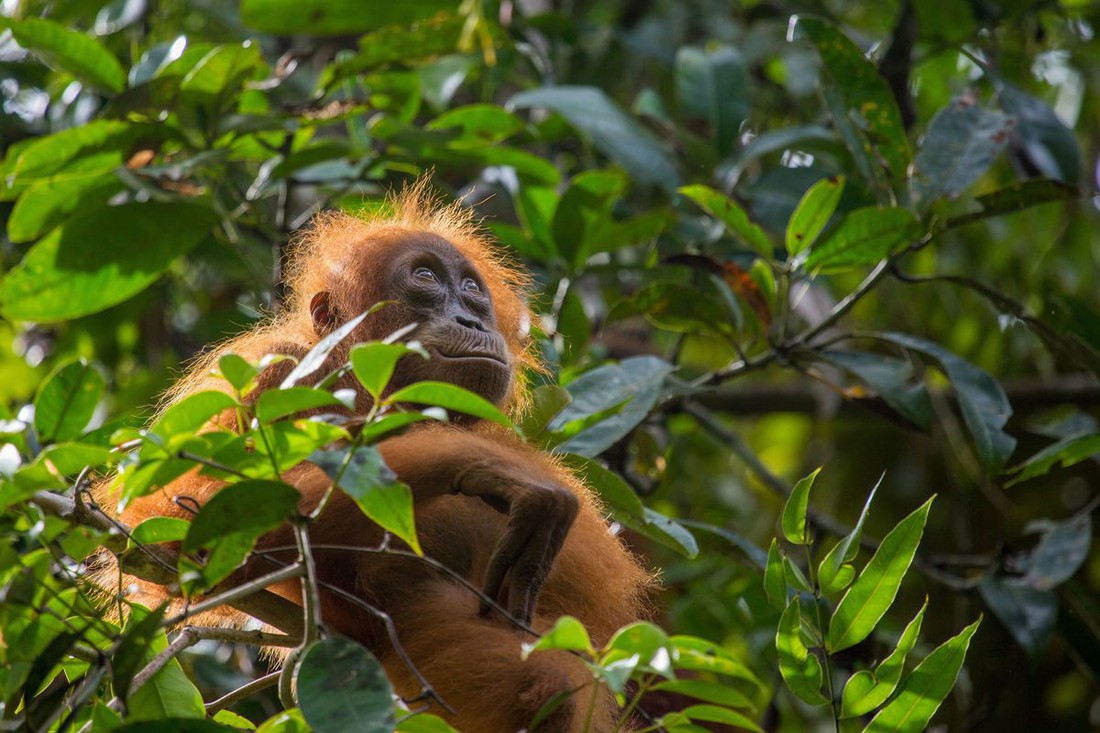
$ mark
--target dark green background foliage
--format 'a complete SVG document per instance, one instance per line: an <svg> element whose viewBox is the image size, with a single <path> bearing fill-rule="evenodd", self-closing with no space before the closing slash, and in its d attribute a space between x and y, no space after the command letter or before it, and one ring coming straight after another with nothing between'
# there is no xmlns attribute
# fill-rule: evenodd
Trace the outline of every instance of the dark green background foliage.
<svg viewBox="0 0 1100 733"><path fill-rule="evenodd" d="M0 25L0 214L6 222L0 283L0 461L1 699L5 715L47 727L66 721L62 701L83 695L76 722L117 725L96 647L116 655L109 679L117 696L163 643L157 614L117 635L67 581L102 538L26 501L37 491L66 491L84 466L106 466L112 439L130 438L185 359L280 306L279 264L292 234L320 208L376 209L387 191L431 170L435 187L474 206L508 254L533 269L536 334L550 368L521 427L531 441L572 455L650 564L663 568L662 627L711 641L748 664L764 686L731 704L769 729L796 731L830 719L828 708L800 704L779 679L806 700L822 694L802 644L827 648L837 704L844 679L907 647L915 680L954 650L929 652L983 615L957 686L934 720L946 730L1086 730L1100 726L1100 561L1090 520L1099 500L1100 248L1094 174L1100 137L1100 13L1092 3L963 0L710 2L703 0L463 1L221 0L6 1ZM854 564L936 493L912 568L871 637L802 638L797 612L813 612L809 591L788 605L788 585L826 595L860 545L853 538L815 572L799 545L812 538L817 561L859 521L865 548ZM185 670L208 701L259 674L247 653L200 650L183 655L126 702L148 718L193 714L197 704ZM347 464L393 494L362 494L361 506L411 542L403 489L366 452ZM237 563L266 524L226 538L212 521L194 541L225 567L191 565L187 583L210 583ZM222 402L168 423L125 461L160 461L161 439L181 445ZM361 665L360 651L333 644L313 652L298 681L325 690L324 659ZM384 685L359 710L302 710L313 726L386 705ZM803 490L779 520L794 483L821 464L805 525ZM329 399L303 394L271 399L279 416ZM259 722L278 710L263 696L235 708ZM221 365L238 391L254 374L244 362ZM145 542L182 538L186 527L147 527ZM149 469L127 489L137 494L167 478ZM588 639L566 628L556 644L585 651ZM279 476L250 473L237 499ZM333 437L314 433L293 463ZM176 476L194 464L166 459L159 469ZM305 729L297 711L270 729ZM885 471L869 513L860 515L867 493ZM673 648L654 627L646 649ZM343 458L313 455L336 473Z"/></svg>

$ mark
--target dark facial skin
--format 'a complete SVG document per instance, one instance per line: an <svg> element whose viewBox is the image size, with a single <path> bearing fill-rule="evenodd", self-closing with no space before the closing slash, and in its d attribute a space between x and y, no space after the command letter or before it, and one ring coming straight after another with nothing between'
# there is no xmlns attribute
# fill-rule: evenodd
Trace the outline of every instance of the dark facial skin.
<svg viewBox="0 0 1100 733"><path fill-rule="evenodd" d="M384 284L382 299L395 301L367 319L371 338L382 338L412 322L418 325L404 340L418 340L431 356L427 361L413 354L401 360L391 383L391 390L424 380L444 381L466 388L497 404L503 401L510 388L512 376L511 358L504 340L498 331L492 299L482 278L469 261L451 244L437 235L419 234L414 241L393 247L368 276ZM312 307L315 327L326 330L337 315L330 311L329 299L315 297ZM360 312L373 304L361 304Z"/></svg>

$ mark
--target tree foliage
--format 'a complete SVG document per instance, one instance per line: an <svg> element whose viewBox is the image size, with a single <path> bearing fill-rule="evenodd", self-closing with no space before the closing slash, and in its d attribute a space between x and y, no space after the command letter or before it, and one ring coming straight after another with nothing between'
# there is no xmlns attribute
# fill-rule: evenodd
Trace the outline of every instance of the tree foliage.
<svg viewBox="0 0 1100 733"><path fill-rule="evenodd" d="M1096 9L1070 0L1048 3L904 0L894 3L755 3L598 0L569 4L426 0L393 4L322 0L22 2L6 2L0 24L0 210L4 218L0 321L0 708L3 720L33 730L391 730L447 730L443 721L392 709L388 682L366 650L339 638L316 639L309 612L282 636L175 629L162 608L130 613L122 626L82 586L83 560L97 547L138 559L147 547L190 596L212 589L249 555L258 537L297 512L281 472L307 458L315 463L373 519L419 554L409 495L372 446L394 430L456 411L511 425L494 407L450 385L416 384L378 401L355 438L336 423L285 418L348 398L306 381L245 401L262 366L229 356L218 364L228 390L195 394L145 426L146 411L183 360L280 306L279 265L291 236L320 208L377 209L387 190L429 170L437 187L475 207L506 252L534 270L535 331L549 372L535 375L532 407L513 428L581 473L665 579L662 618L625 628L601 650L567 617L526 650L570 649L632 709L639 694L682 693L695 703L663 717L667 731L719 722L747 729L798 730L835 718L839 730L922 730L932 720L953 730L1087 730L1094 726L1100 654L1100 561L1090 534L1098 493L1100 333L1094 166L1100 123ZM120 471L123 502L152 491L197 466L232 483L190 523L151 519L123 538L87 502L88 476ZM280 693L218 701L257 676L255 645L296 645ZM369 393L381 396L405 345L360 345L347 366ZM201 431L212 414L237 408L243 434Z"/></svg>

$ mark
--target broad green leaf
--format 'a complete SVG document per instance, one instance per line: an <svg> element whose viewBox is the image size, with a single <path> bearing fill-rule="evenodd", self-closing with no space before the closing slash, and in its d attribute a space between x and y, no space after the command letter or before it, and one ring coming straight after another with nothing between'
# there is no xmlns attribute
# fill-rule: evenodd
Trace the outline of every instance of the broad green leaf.
<svg viewBox="0 0 1100 733"><path fill-rule="evenodd" d="M524 435L529 441L533 442L547 430L550 422L559 412L572 402L572 397L566 389L556 384L538 386L532 393L530 406L525 412L519 424Z"/></svg>
<svg viewBox="0 0 1100 733"><path fill-rule="evenodd" d="M259 374L260 369L237 354L230 353L219 358L218 365L218 371L230 384L236 390L243 393L252 381Z"/></svg>
<svg viewBox="0 0 1100 733"><path fill-rule="evenodd" d="M419 22L413 27L397 25L385 26L360 36L358 40L359 52L350 58L337 60L324 68L317 84L317 88L328 88L345 77L395 62L405 64L425 58L435 57L454 52L457 48L465 25L465 18L457 15L438 15Z"/></svg>
<svg viewBox="0 0 1100 733"><path fill-rule="evenodd" d="M673 679L661 681L650 689L660 692L667 692L677 695L683 695L707 702L728 707L755 709L756 705L752 698L730 685L698 679Z"/></svg>
<svg viewBox="0 0 1100 733"><path fill-rule="evenodd" d="M630 525L632 529L690 559L696 557L699 551L698 545L693 535L680 524L668 517L646 506L644 512L643 522Z"/></svg>
<svg viewBox="0 0 1100 733"><path fill-rule="evenodd" d="M97 40L78 31L68 29L56 22L42 18L29 17L21 20L0 19L0 28L5 27L10 29L15 40L23 47L34 52L50 65L60 68L87 82L112 92L120 92L125 86L126 74L118 60Z"/></svg>
<svg viewBox="0 0 1100 733"><path fill-rule="evenodd" d="M81 173L75 172L70 174L64 171L55 176L32 184L16 202L7 223L9 239L14 242L27 242L38 238L59 224L76 211L106 205L111 198L125 187L122 181L110 171Z"/></svg>
<svg viewBox="0 0 1100 733"><path fill-rule="evenodd" d="M36 459L39 462L48 462L60 475L71 476L78 474L86 467L94 468L106 465L111 462L113 457L108 447L75 442L65 442L52 445L43 450Z"/></svg>
<svg viewBox="0 0 1100 733"><path fill-rule="evenodd" d="M790 557L780 553L781 560L784 570L784 575L788 584L797 591L803 592L809 594L814 594L814 589L797 563L795 563Z"/></svg>
<svg viewBox="0 0 1100 733"><path fill-rule="evenodd" d="M80 126L67 129L45 136L28 139L11 147L4 162L3 175L0 179L0 199L8 200L36 184L97 180L124 163L135 140L153 132L153 128L116 120L97 119Z"/></svg>
<svg viewBox="0 0 1100 733"><path fill-rule="evenodd" d="M190 105L202 105L214 114L226 107L245 80L264 64L257 43L246 40L243 44L229 44L216 46L204 55L180 80L179 93L181 102Z"/></svg>
<svg viewBox="0 0 1100 733"><path fill-rule="evenodd" d="M460 139L451 143L452 147L462 144L477 145L489 145L498 143L519 132L524 128L524 122L513 114L496 105L483 103L463 106L448 110L426 124L424 129L433 130L456 129L460 134Z"/></svg>
<svg viewBox="0 0 1100 733"><path fill-rule="evenodd" d="M816 46L824 64L822 90L841 136L854 155L865 179L875 181L879 169L884 165L891 179L897 180L904 176L909 164L910 152L906 134L896 100L887 83L879 74L873 62L866 57L858 46L827 20L795 15L789 23L788 40L807 38Z"/></svg>
<svg viewBox="0 0 1100 733"><path fill-rule="evenodd" d="M295 671L297 696L302 713L308 723L317 731L344 731L360 733L392 733L396 724L393 701L393 690L380 662L361 644L343 637L329 637L314 644L307 649Z"/></svg>
<svg viewBox="0 0 1100 733"><path fill-rule="evenodd" d="M855 526L848 534L837 542L821 562L818 569L818 582L822 595L830 595L846 588L855 576L855 570L851 563L857 556L860 546L861 532L872 502L885 474L882 475L873 487L866 501Z"/></svg>
<svg viewBox="0 0 1100 733"><path fill-rule="evenodd" d="M1059 608L1057 595L1051 591L1034 587L1026 581L1016 577L990 574L982 578L978 587L983 601L1008 630L1013 638L1035 663L1048 648L1057 624Z"/></svg>
<svg viewBox="0 0 1100 733"><path fill-rule="evenodd" d="M877 714L864 729L864 733L910 733L924 730L934 714L953 687L966 655L970 640L981 622L980 618L957 635L943 644L926 657L903 682L897 696Z"/></svg>
<svg viewBox="0 0 1100 733"><path fill-rule="evenodd" d="M448 724L441 718L433 714L422 712L408 714L397 722L396 733L461 733Z"/></svg>
<svg viewBox="0 0 1100 733"><path fill-rule="evenodd" d="M893 693L901 679L906 658L915 646L921 627L927 604L927 597L920 610L904 629L895 648L873 671L861 670L852 675L845 685L842 696L841 719L868 714L887 700Z"/></svg>
<svg viewBox="0 0 1100 733"><path fill-rule="evenodd" d="M819 352L818 356L827 362L839 367L875 391L887 405L921 429L929 429L933 416L933 406L923 382L916 378L912 364L908 361L869 352L839 351L828 350Z"/></svg>
<svg viewBox="0 0 1100 733"><path fill-rule="evenodd" d="M103 377L96 368L82 358L57 368L41 386L35 398L34 422L39 441L43 444L71 440L79 437L92 418L95 409L101 398L105 385Z"/></svg>
<svg viewBox="0 0 1100 733"><path fill-rule="evenodd" d="M829 269L840 269L848 266L872 264L890 255L901 246L912 242L919 235L920 223L916 215L906 209L867 207L850 212L843 220L812 247L805 258L805 265L808 270Z"/></svg>
<svg viewBox="0 0 1100 733"><path fill-rule="evenodd" d="M596 491L599 497L616 518L626 515L620 520L631 526L638 523L644 515L644 507L636 492L618 475L591 459L576 455L568 455L563 458L563 463L584 480L585 484Z"/></svg>
<svg viewBox="0 0 1100 733"><path fill-rule="evenodd" d="M260 480L246 480L223 488L205 503L193 520L181 546L180 569L181 585L188 595L210 588L225 578L246 559L259 537L281 525L296 510L300 496L296 489L280 481ZM196 553L205 550L201 557Z"/></svg>
<svg viewBox="0 0 1100 733"><path fill-rule="evenodd" d="M628 298L615 304L608 316L608 322L643 315L656 327L673 332L690 334L709 333L728 338L737 338L742 327L743 319L740 307L730 289L712 277L703 282L695 285L661 281L652 283L640 289Z"/></svg>
<svg viewBox="0 0 1100 733"><path fill-rule="evenodd" d="M630 624L618 630L605 646L605 654L599 659L599 664L605 668L617 662L629 660L632 667L636 670L654 673L669 679L674 677L670 647L670 639L666 632L654 624L642 621Z"/></svg>
<svg viewBox="0 0 1100 733"><path fill-rule="evenodd" d="M147 721L146 726L161 726L176 733L215 733L223 728L203 719L205 714L201 693L186 675L178 659L173 659L132 695L127 702L128 721ZM158 653L168 647L163 632L151 648L151 652ZM121 727L120 731L139 732L139 722Z"/></svg>
<svg viewBox="0 0 1100 733"><path fill-rule="evenodd" d="M1030 179L1015 182L1005 187L977 197L976 201L981 207L980 211L957 216L947 220L944 228L953 228L991 217L997 217L1046 203L1075 200L1081 197L1081 192L1076 186L1048 179Z"/></svg>
<svg viewBox="0 0 1100 733"><path fill-rule="evenodd" d="M429 19L439 11L455 10L455 4L447 0L410 0L398 3L363 3L358 0L314 0L307 4L291 0L243 0L241 4L241 22L257 31L279 35L334 36L353 35L390 25L409 26L417 21Z"/></svg>
<svg viewBox="0 0 1100 733"><path fill-rule="evenodd" d="M717 723L727 726L733 726L740 730L763 731L758 725L744 714L713 705L694 705L684 709L681 713L692 721L699 721Z"/></svg>
<svg viewBox="0 0 1100 733"><path fill-rule="evenodd" d="M477 394L465 389L449 383L429 381L414 384L396 391L385 400L385 404L390 405L409 403L439 407L497 423L510 429L514 425L497 407Z"/></svg>
<svg viewBox="0 0 1100 733"><path fill-rule="evenodd" d="M902 580L908 570L920 541L934 496L898 523L884 538L872 558L838 604L830 623L826 641L829 652L834 653L859 643L870 634L894 601Z"/></svg>
<svg viewBox="0 0 1100 733"><path fill-rule="evenodd" d="M689 670L724 675L748 681L760 687L764 686L745 664L720 645L698 637L683 635L670 636L669 644L673 652L674 662L677 670Z"/></svg>
<svg viewBox="0 0 1100 733"><path fill-rule="evenodd" d="M376 442L391 432L400 430L414 423L426 420L435 419L434 416L428 415L418 412L397 412L388 414L365 426L360 433L360 440L363 445L369 445Z"/></svg>
<svg viewBox="0 0 1100 733"><path fill-rule="evenodd" d="M1037 168L1046 177L1072 184L1079 180L1082 166L1082 153L1075 133L1061 121L1053 109L1042 101L1024 92L1017 87L1002 80L998 80L998 98L1005 113L1012 116L1016 122L1014 132L1029 162Z"/></svg>
<svg viewBox="0 0 1100 733"><path fill-rule="evenodd" d="M718 191L700 184L694 184L680 188L679 193L688 197L713 216L719 219L725 227L751 249L764 258L770 258L773 250L772 244L762 228L751 221L746 211L734 200Z"/></svg>
<svg viewBox="0 0 1100 733"><path fill-rule="evenodd" d="M218 441L210 457L217 464L231 466L238 472L252 478L280 479L282 474L308 458L313 452L327 445L350 440L351 436L341 427L320 420L301 420L297 421L280 421L264 427L262 431L258 430L241 435L228 434L231 439L227 442ZM208 465L203 468L204 475L230 480L237 474L224 474L215 467ZM201 446L188 442L187 447L193 450Z"/></svg>
<svg viewBox="0 0 1100 733"><path fill-rule="evenodd" d="M784 608L787 604L788 600L787 585L783 562L778 547L778 541L773 538L768 552L767 561L764 573L764 588L767 599L772 606L778 609Z"/></svg>
<svg viewBox="0 0 1100 733"><path fill-rule="evenodd" d="M593 144L610 158L624 167L634 180L655 185L669 191L675 190L681 177L663 146L662 141L634 118L623 111L601 90L594 86L549 86L522 92L512 97L505 106L510 110L534 107L546 108L558 113L577 129L591 138Z"/></svg>
<svg viewBox="0 0 1100 733"><path fill-rule="evenodd" d="M740 53L734 47L726 45L708 47L681 46L676 55L674 69L677 99L682 117L703 120L708 124L717 153L721 156L728 155L736 145L739 130L750 109L750 91L747 67Z"/></svg>
<svg viewBox="0 0 1100 733"><path fill-rule="evenodd" d="M355 376L374 399L378 400L388 384L398 361L407 354L417 354L424 358L428 358L428 354L421 348L415 348L403 343L391 343L375 342L356 346L349 354Z"/></svg>
<svg viewBox="0 0 1100 733"><path fill-rule="evenodd" d="M786 232L786 247L789 257L793 258L813 245L819 235L834 213L844 190L845 180L843 176L835 176L822 179L816 183L804 194L789 221Z"/></svg>
<svg viewBox="0 0 1100 733"><path fill-rule="evenodd" d="M586 629L580 621L571 616L561 616L552 628L545 633L535 642L530 643L526 642L522 644L522 656L525 660L532 652L543 650L563 650L584 652L591 655L595 652Z"/></svg>
<svg viewBox="0 0 1100 733"><path fill-rule="evenodd" d="M138 605L126 620L115 646L111 662L110 675L115 694L123 700L127 700L133 678L147 662L151 658L150 649L157 637L162 635L161 624L166 606L151 611Z"/></svg>
<svg viewBox="0 0 1100 733"><path fill-rule="evenodd" d="M270 423L287 416L310 410L326 407L342 407L342 403L328 391L306 387L291 387L283 389L263 391L256 403L255 412L257 418L263 423Z"/></svg>
<svg viewBox="0 0 1100 733"><path fill-rule="evenodd" d="M375 447L361 446L335 450L321 450L310 455L309 460L318 466L352 498L367 517L408 544L415 553L422 554L415 529L413 496L409 487L399 481L395 473L385 464L381 454Z"/></svg>
<svg viewBox="0 0 1100 733"><path fill-rule="evenodd" d="M807 529L806 517L808 508L809 494L815 479L822 469L820 467L797 482L786 502L782 512L781 525L784 536L789 542L798 545L809 545L810 539Z"/></svg>
<svg viewBox="0 0 1100 733"><path fill-rule="evenodd" d="M229 710L223 709L214 714L213 719L214 722L237 730L256 730L256 725L246 718Z"/></svg>
<svg viewBox="0 0 1100 733"><path fill-rule="evenodd" d="M151 427L150 432L168 442L178 441L182 435L192 433L203 427L210 419L226 410L237 406L236 400L226 393L217 391L203 391L188 396L167 408Z"/></svg>
<svg viewBox="0 0 1100 733"><path fill-rule="evenodd" d="M950 380L956 392L965 423L975 442L983 466L989 474L994 474L1001 470L1015 448L1016 440L1002 430L1013 411L1002 386L988 373L933 342L906 334L888 333L876 335L910 350L919 352L935 360Z"/></svg>
<svg viewBox="0 0 1100 733"><path fill-rule="evenodd" d="M190 522L184 519L173 517L150 517L132 529L129 539L135 544L153 544L163 542L181 541L186 535L190 526Z"/></svg>
<svg viewBox="0 0 1100 733"><path fill-rule="evenodd" d="M56 322L98 312L127 299L149 286L179 256L190 250L206 236L217 218L209 207L190 203L149 201L81 211L35 244L19 264L8 273L0 285L0 307L9 319Z"/></svg>
<svg viewBox="0 0 1100 733"><path fill-rule="evenodd" d="M618 172L595 170L582 172L574 178L556 206L552 224L552 234L557 250L572 267L579 267L584 263L593 247L593 242L603 239L612 222L611 209L626 188L626 178Z"/></svg>
<svg viewBox="0 0 1100 733"><path fill-rule="evenodd" d="M1046 474L1058 465L1067 468L1100 453L1100 433L1066 437L1046 447L1010 470L1019 473L1005 486L1010 486L1029 479Z"/></svg>
<svg viewBox="0 0 1100 733"><path fill-rule="evenodd" d="M915 159L911 184L915 200L924 209L941 197L953 197L966 190L985 173L1004 149L1011 137L1015 121L999 112L978 106L973 98L966 96L956 99L936 115L920 143Z"/></svg>
<svg viewBox="0 0 1100 733"><path fill-rule="evenodd" d="M824 705L829 701L821 692L823 670L817 657L809 652L802 638L799 598L795 597L790 601L780 619L776 636L776 647L778 654L780 672L788 688L803 701L811 705Z"/></svg>
<svg viewBox="0 0 1100 733"><path fill-rule="evenodd" d="M566 386L573 401L556 415L549 425L552 431L561 431L574 422L583 426L579 432L570 433L568 438L555 447L557 451L595 457L629 433L646 417L658 399L664 379L674 368L656 356L629 357L616 364L604 364L579 376Z"/></svg>
<svg viewBox="0 0 1100 733"><path fill-rule="evenodd" d="M388 303L384 302L373 306L325 336L303 357L295 367L283 380L278 387L282 389L293 386L318 370L328 359L330 355L359 325L367 317Z"/></svg>

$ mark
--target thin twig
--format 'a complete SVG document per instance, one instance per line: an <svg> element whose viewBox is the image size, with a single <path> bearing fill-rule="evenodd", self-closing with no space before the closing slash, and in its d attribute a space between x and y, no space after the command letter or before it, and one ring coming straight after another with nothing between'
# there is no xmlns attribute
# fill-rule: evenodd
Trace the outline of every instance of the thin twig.
<svg viewBox="0 0 1100 733"><path fill-rule="evenodd" d="M254 680L211 702L203 705L207 716L211 716L235 702L278 683L281 672L276 671Z"/></svg>
<svg viewBox="0 0 1100 733"><path fill-rule="evenodd" d="M265 590L268 586L304 576L305 570L300 564L295 563L275 572L253 579L219 594L207 598L202 602L189 606L181 613L164 621L163 626L168 627L175 626L189 618L224 605L230 605L236 607L237 602L249 596ZM297 632L283 628L283 631Z"/></svg>

